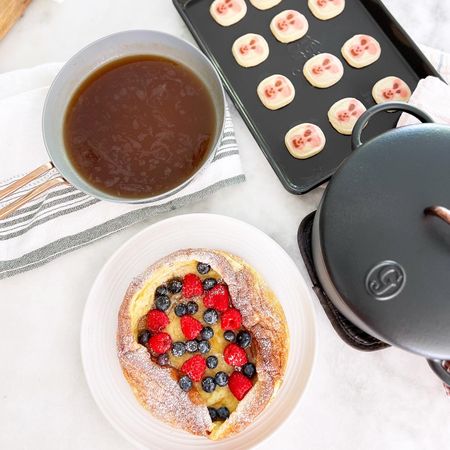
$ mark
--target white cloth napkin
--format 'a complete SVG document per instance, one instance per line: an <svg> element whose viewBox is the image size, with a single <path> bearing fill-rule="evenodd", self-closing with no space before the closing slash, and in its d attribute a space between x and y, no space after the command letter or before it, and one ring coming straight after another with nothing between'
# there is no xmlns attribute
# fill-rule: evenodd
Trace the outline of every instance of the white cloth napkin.
<svg viewBox="0 0 450 450"><path fill-rule="evenodd" d="M21 208L9 217L0 221L0 279L34 268L55 258L156 214L181 206L191 201L200 199L222 187L245 180L230 114L227 108L224 133L218 146L212 163L201 172L187 187L167 199L149 204L133 206L100 201L71 187L61 187L55 188ZM41 129L41 117L44 100L49 86L62 64L46 64L31 69L19 70L0 75L0 189L47 161L48 157L43 143ZM28 191L45 180L59 175L55 169L23 188L5 201L0 201L0 208Z"/></svg>
<svg viewBox="0 0 450 450"><path fill-rule="evenodd" d="M445 53L434 49L423 47L422 49L428 58L432 63L445 81L445 82L438 78L430 76L422 80L420 80L409 101L410 104L415 106L429 114L437 123L446 124L450 124L450 87L446 82L450 82L450 54ZM397 125L399 127L419 123L418 119L404 112L401 116Z"/></svg>

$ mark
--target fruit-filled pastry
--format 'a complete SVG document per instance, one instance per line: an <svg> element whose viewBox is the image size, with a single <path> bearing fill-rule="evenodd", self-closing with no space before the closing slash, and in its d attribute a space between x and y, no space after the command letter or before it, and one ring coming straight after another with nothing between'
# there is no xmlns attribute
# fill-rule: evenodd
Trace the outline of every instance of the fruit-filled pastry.
<svg viewBox="0 0 450 450"><path fill-rule="evenodd" d="M175 252L156 262L130 284L119 312L117 340L118 357L124 374L138 401L157 418L175 427L215 440L225 438L243 430L254 421L274 397L282 382L288 354L289 342L286 320L278 300L258 273L240 258L222 251L199 249L188 249Z"/></svg>

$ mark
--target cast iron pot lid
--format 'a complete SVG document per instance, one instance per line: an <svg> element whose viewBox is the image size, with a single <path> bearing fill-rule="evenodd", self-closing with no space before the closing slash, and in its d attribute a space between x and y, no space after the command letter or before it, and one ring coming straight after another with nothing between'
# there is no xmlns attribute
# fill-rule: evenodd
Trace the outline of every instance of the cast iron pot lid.
<svg viewBox="0 0 450 450"><path fill-rule="evenodd" d="M367 331L384 341L429 358L450 359L450 225L435 215L425 212L428 207L435 205L450 207L450 127L431 123L410 126L389 131L361 145L361 132L371 116L380 111L390 109L406 109L401 103L389 106L378 105L355 127L353 138L354 153L342 165L329 184L320 211L319 234L326 269L343 302L364 325ZM420 119L424 121L432 120L422 112Z"/></svg>

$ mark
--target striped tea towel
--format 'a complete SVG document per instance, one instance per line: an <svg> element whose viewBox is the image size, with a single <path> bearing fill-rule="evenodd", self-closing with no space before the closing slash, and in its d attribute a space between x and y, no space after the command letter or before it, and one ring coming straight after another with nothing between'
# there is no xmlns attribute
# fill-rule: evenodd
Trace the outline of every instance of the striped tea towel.
<svg viewBox="0 0 450 450"><path fill-rule="evenodd" d="M7 218L0 221L0 279L37 267L55 258L156 214L170 210L201 198L225 186L245 180L230 114L227 108L224 133L218 146L212 163L201 172L189 185L169 198L148 204L134 206L100 201L72 187L57 187L24 206ZM62 64L47 64L29 69L0 74L0 189L6 186L48 160L41 133L41 117L44 100L49 86ZM0 201L0 208L30 190L47 179L57 176L57 170L53 170L21 189L5 201Z"/></svg>

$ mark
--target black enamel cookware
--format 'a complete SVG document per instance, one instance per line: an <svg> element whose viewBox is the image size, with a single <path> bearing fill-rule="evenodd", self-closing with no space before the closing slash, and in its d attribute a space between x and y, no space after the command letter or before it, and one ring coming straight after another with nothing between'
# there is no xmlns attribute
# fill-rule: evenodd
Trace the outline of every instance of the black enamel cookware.
<svg viewBox="0 0 450 450"><path fill-rule="evenodd" d="M355 127L352 138L353 153L340 167L328 185L314 221L312 245L314 262L322 287L341 313L367 333L385 342L425 357L436 374L450 386L450 374L444 361L450 359L450 210L450 141L450 127L433 123L428 115L414 107L404 103L386 103L371 108L361 117ZM407 112L417 117L423 123L391 130L362 144L361 136L369 120L378 113L390 114L394 110Z"/></svg>

